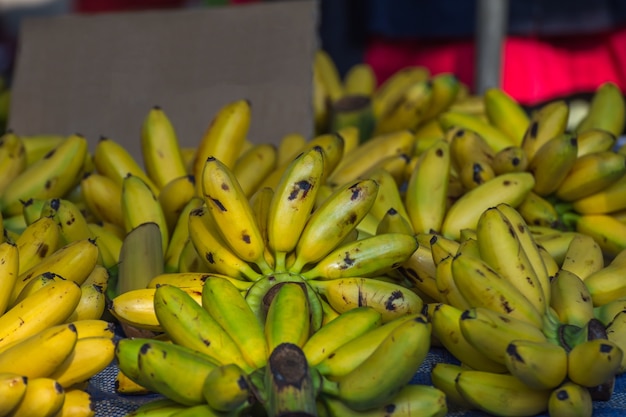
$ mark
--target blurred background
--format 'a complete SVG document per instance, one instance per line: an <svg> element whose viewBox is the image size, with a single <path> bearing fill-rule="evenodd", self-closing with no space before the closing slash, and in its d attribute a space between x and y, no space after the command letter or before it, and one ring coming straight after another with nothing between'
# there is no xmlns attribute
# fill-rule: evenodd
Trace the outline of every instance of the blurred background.
<svg viewBox="0 0 626 417"><path fill-rule="evenodd" d="M333 58L342 75L356 62L367 62L373 67L379 84L400 68L411 65L422 65L430 69L431 73L451 72L476 91L486 87L485 83L499 86L525 106L534 106L551 99L586 96L604 81L611 80L626 92L626 1L619 0L383 0L319 0L320 17L319 33L321 45ZM21 20L28 16L107 13L124 11L225 6L236 6L261 0L0 0L0 74L10 83L17 43L17 36ZM496 73L489 75L485 69L489 67Z"/></svg>

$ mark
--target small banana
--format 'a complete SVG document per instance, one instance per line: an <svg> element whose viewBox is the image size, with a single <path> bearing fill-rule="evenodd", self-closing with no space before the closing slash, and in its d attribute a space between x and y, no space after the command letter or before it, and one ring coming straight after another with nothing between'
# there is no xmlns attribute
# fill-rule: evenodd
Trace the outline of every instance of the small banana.
<svg viewBox="0 0 626 417"><path fill-rule="evenodd" d="M279 345L283 343L290 343L302 348L308 339L311 332L310 311L307 293L308 289L304 284L293 282L286 282L279 285L274 293L269 305L265 321L264 330L267 343L268 351L271 352Z"/></svg>
<svg viewBox="0 0 626 417"><path fill-rule="evenodd" d="M174 178L167 184L163 185L157 198L162 210L171 240L171 235L182 212L187 204L196 197L196 184L195 177L188 175Z"/></svg>
<svg viewBox="0 0 626 417"><path fill-rule="evenodd" d="M485 103L485 112L490 123L501 130L511 138L515 145L520 145L530 122L529 116L520 104L512 97L500 88L494 87L487 89L483 95Z"/></svg>
<svg viewBox="0 0 626 417"><path fill-rule="evenodd" d="M595 339L585 341L574 346L568 354L568 362L567 375L568 379L577 384L587 387L593 387L604 383L616 376L621 366L624 353L620 347L612 341L603 339Z"/></svg>
<svg viewBox="0 0 626 417"><path fill-rule="evenodd" d="M626 248L616 255L610 263L600 270L593 273L585 278L584 282L590 293L593 301L594 306L602 306L616 300L626 297L626 286L620 277L623 277L626 266Z"/></svg>
<svg viewBox="0 0 626 417"><path fill-rule="evenodd" d="M626 209L626 175L623 175L620 179L603 189L585 197L572 201L572 208L577 212L581 214L604 214L617 212Z"/></svg>
<svg viewBox="0 0 626 417"><path fill-rule="evenodd" d="M210 408L219 412L227 412L236 410L244 405L252 394L252 388L248 380L246 372L234 363L230 363L217 367L210 371L204 381L202 389L205 400Z"/></svg>
<svg viewBox="0 0 626 417"><path fill-rule="evenodd" d="M537 342L525 340L512 340L506 348L505 360L505 364L509 372L523 382L529 387L538 390L555 388L561 385L567 379L568 354L564 347L548 341L544 342Z"/></svg>
<svg viewBox="0 0 626 417"><path fill-rule="evenodd" d="M521 146L511 146L502 149L493 155L493 158L491 162L491 167L496 175L500 175L509 172L521 172L526 171L529 162L527 154Z"/></svg>
<svg viewBox="0 0 626 417"><path fill-rule="evenodd" d="M25 416L44 416L51 417L56 415L62 408L65 398L65 390L55 379L47 378L29 378L24 395L17 406L10 411L8 415L18 417Z"/></svg>
<svg viewBox="0 0 626 417"><path fill-rule="evenodd" d="M196 196L188 201L180 211L174 227L171 232L169 245L164 255L164 272L177 272L181 253L186 243L190 238L190 213L194 210L200 208L204 203L201 197Z"/></svg>
<svg viewBox="0 0 626 417"><path fill-rule="evenodd" d="M449 110L441 114L438 119L444 131L446 131L452 127L456 127L473 132L483 138L487 143L494 153L502 149L516 144L508 135L488 122L473 115L461 112L450 108Z"/></svg>
<svg viewBox="0 0 626 417"><path fill-rule="evenodd" d="M548 412L551 417L591 417L593 414L593 402L591 394L587 388L575 383L568 381L553 390L550 396L548 404Z"/></svg>
<svg viewBox="0 0 626 417"><path fill-rule="evenodd" d="M278 151L275 145L268 143L260 143L253 146L238 157L232 169L234 175L241 186L246 196L250 197L258 188L263 181L277 166Z"/></svg>
<svg viewBox="0 0 626 417"><path fill-rule="evenodd" d="M591 128L599 128L607 131L616 136L622 135L626 121L626 105L623 93L615 83L608 81L598 86L592 97L588 113L579 123L576 127L576 132L583 132Z"/></svg>
<svg viewBox="0 0 626 417"><path fill-rule="evenodd" d="M120 183L115 182L114 180L107 176L95 172L86 175L81 179L80 186L83 200L91 213L92 213L101 221L109 222L119 226L124 227L121 200L122 189Z"/></svg>
<svg viewBox="0 0 626 417"><path fill-rule="evenodd" d="M28 382L28 378L20 374L2 373L0 376L0 412L4 415L8 415L16 409L24 397L26 392Z"/></svg>
<svg viewBox="0 0 626 417"><path fill-rule="evenodd" d="M537 194L544 197L557 191L574 165L577 159L577 142L576 137L568 133L564 133L550 139L542 146L538 149L528 166L528 172L532 173L535 179L535 184L532 190Z"/></svg>
<svg viewBox="0 0 626 417"><path fill-rule="evenodd" d="M522 147L526 153L529 161L532 161L538 149L544 145L549 140L559 135L565 133L569 116L569 105L563 100L556 100L542 106L535 112L531 115L530 124L522 140Z"/></svg>
<svg viewBox="0 0 626 417"><path fill-rule="evenodd" d="M27 152L21 137L10 131L3 134L0 138L0 194L2 194L12 181L16 179L28 166Z"/></svg>
<svg viewBox="0 0 626 417"><path fill-rule="evenodd" d="M603 252L609 256L614 256L624 249L626 249L626 225L618 220L607 214L597 214L593 215L584 215L576 216L575 223L576 232L589 235L594 238L601 248Z"/></svg>
<svg viewBox="0 0 626 417"><path fill-rule="evenodd" d="M577 136L578 140L578 157L580 157L591 153L609 151L614 148L617 138L609 132L605 130L595 128L591 128L582 132L578 132Z"/></svg>
<svg viewBox="0 0 626 417"><path fill-rule="evenodd" d="M0 316L5 313L11 302L12 291L19 276L19 248L16 244L9 241L0 243L0 275L2 278L0 281Z"/></svg>

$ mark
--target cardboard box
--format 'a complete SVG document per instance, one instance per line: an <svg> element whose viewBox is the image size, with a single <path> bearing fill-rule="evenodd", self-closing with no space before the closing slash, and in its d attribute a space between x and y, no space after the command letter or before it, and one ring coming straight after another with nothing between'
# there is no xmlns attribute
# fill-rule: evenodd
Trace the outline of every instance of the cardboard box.
<svg viewBox="0 0 626 417"><path fill-rule="evenodd" d="M139 134L142 122L152 105L160 105L172 121L182 146L195 146L220 107L231 101L246 98L252 102L252 121L249 138L254 142L277 142L285 133L298 132L308 137L313 133L312 98L312 61L318 44L317 35L318 13L316 0L270 2L246 5L161 11L29 18L22 21L8 126L19 135L80 133L88 138L91 150L102 135L120 142L136 157L140 157Z"/></svg>

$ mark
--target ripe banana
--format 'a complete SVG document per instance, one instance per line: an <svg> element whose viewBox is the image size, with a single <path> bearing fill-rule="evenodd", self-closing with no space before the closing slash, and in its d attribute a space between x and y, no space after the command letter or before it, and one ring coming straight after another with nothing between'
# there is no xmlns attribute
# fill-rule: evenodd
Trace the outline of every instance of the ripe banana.
<svg viewBox="0 0 626 417"><path fill-rule="evenodd" d="M276 146L270 143L260 143L253 146L238 157L232 169L234 175L241 186L246 196L250 197L269 174L276 169L277 165L278 152Z"/></svg>
<svg viewBox="0 0 626 417"><path fill-rule="evenodd" d="M605 130L593 128L577 133L578 147L578 157L580 157L591 153L609 151L613 149L616 143L617 139L613 134Z"/></svg>
<svg viewBox="0 0 626 417"><path fill-rule="evenodd" d="M174 178L160 189L158 200L163 213L170 237L183 210L189 201L196 197L196 184L195 177L188 175Z"/></svg>
<svg viewBox="0 0 626 417"><path fill-rule="evenodd" d="M445 72L433 75L430 79L432 92L429 104L421 118L422 122L420 124L421 127L426 121L435 120L437 116L450 108L459 95L461 84L458 78L454 74Z"/></svg>
<svg viewBox="0 0 626 417"><path fill-rule="evenodd" d="M4 242L0 243L0 275L2 278L0 281L0 318L2 314L4 314L11 302L11 294L19 275L19 248L16 244L9 241Z"/></svg>
<svg viewBox="0 0 626 417"><path fill-rule="evenodd" d="M553 228L557 228L561 225L561 220L557 211L553 203L547 199L531 191L527 196L516 208L516 209L528 225L540 226Z"/></svg>
<svg viewBox="0 0 626 417"><path fill-rule="evenodd" d="M141 153L147 174L157 187L161 189L174 179L187 175L186 167L181 153L178 139L174 127L166 114L160 106L154 106L149 111L143 121L141 128L140 142L141 146Z"/></svg>
<svg viewBox="0 0 626 417"><path fill-rule="evenodd" d="M528 157L522 146L511 146L501 149L499 152L495 153L491 162L491 167L496 175L500 175L509 172L521 172L526 171L528 164Z"/></svg>
<svg viewBox="0 0 626 417"><path fill-rule="evenodd" d="M20 173L4 190L0 198L0 207L4 216L10 216L22 213L23 207L22 201L32 198L46 199L62 196L74 187L79 181L79 174L83 166L84 160L88 150L87 140L83 137L78 135L71 135L37 162Z"/></svg>
<svg viewBox="0 0 626 417"><path fill-rule="evenodd" d="M302 348L308 339L311 332L310 311L307 293L308 289L303 283L291 282L286 282L277 286L269 305L264 325L264 330L268 351L271 352L279 345L283 343L290 343Z"/></svg>
<svg viewBox="0 0 626 417"><path fill-rule="evenodd" d="M586 278L584 282L588 289L593 301L594 306L601 306L622 298L626 297L626 286L622 277L626 268L626 248L617 254L610 263L600 270L593 273Z"/></svg>
<svg viewBox="0 0 626 417"><path fill-rule="evenodd" d="M501 130L487 122L473 115L461 112L450 108L449 110L441 114L438 118L443 130L446 131L452 127L456 127L473 132L483 138L485 142L489 145L493 152L497 152L502 149L516 144L508 135Z"/></svg>
<svg viewBox="0 0 626 417"><path fill-rule="evenodd" d="M275 269L279 272L285 271L285 260L286 254L294 250L297 244L316 201L316 197L324 170L325 158L322 148L317 146L298 155L287 167L275 189L270 203L267 220L267 236L268 246L274 256L276 263Z"/></svg>
<svg viewBox="0 0 626 417"><path fill-rule="evenodd" d="M568 381L552 391L548 404L548 412L551 417L591 417L593 414L593 401L589 390L585 387Z"/></svg>
<svg viewBox="0 0 626 417"><path fill-rule="evenodd" d="M25 392L17 407L13 408L8 415L16 417L37 416L53 417L61 410L65 399L65 390L57 381L51 378L29 378Z"/></svg>
<svg viewBox="0 0 626 417"><path fill-rule="evenodd" d="M515 376L508 374L502 374L473 370L464 370L457 376L456 386L462 397L477 409L493 415L512 416L527 416L539 414L546 411L551 390L539 390L530 388Z"/></svg>
<svg viewBox="0 0 626 417"><path fill-rule="evenodd" d="M286 166L288 164L299 154L307 143L307 139L302 135L298 133L288 133L280 138L277 149L277 154L276 167Z"/></svg>
<svg viewBox="0 0 626 417"><path fill-rule="evenodd" d="M61 409L55 417L91 417L95 416L95 399L86 391L76 388L65 390L65 397Z"/></svg>
<svg viewBox="0 0 626 417"><path fill-rule="evenodd" d="M567 379L568 365L568 354L565 348L549 341L543 342L537 342L525 340L512 340L506 348L505 361L506 367L511 374L519 379L526 385L531 388L541 390L555 388L561 385Z"/></svg>
<svg viewBox="0 0 626 417"><path fill-rule="evenodd" d="M456 380L461 371L467 369L460 365L444 362L438 362L433 365L430 373L432 385L436 388L445 393L447 405L451 408L460 407L467 410L472 409L472 405L461 396L456 387Z"/></svg>
<svg viewBox="0 0 626 417"><path fill-rule="evenodd" d="M345 95L361 95L369 97L375 92L377 85L376 75L372 67L366 63L357 63L350 67L344 76L343 81L343 90Z"/></svg>
<svg viewBox="0 0 626 417"><path fill-rule="evenodd" d="M563 100L555 100L541 107L535 112L531 116L530 124L525 134L521 145L527 155L529 162L533 160L537 150L543 146L546 142L555 137L565 133L569 116L569 105Z"/></svg>
<svg viewBox="0 0 626 417"><path fill-rule="evenodd" d="M602 250L596 241L590 236L582 233L574 236L569 245L562 264L561 268L577 275L581 280L585 280L591 274L600 270L604 267L604 256Z"/></svg>
<svg viewBox="0 0 626 417"><path fill-rule="evenodd" d="M612 213L626 209L626 175L623 175L621 178L605 188L595 193L579 199L572 202L572 208L577 212L581 214L605 214Z"/></svg>
<svg viewBox="0 0 626 417"><path fill-rule="evenodd" d="M451 163L450 146L443 138L435 142L419 156L409 178L405 193L405 204L407 213L415 233L427 233L431 231L441 232L442 226L446 211L448 185Z"/></svg>
<svg viewBox="0 0 626 417"><path fill-rule="evenodd" d="M626 249L626 225L618 220L607 214L595 214L593 215L586 215L576 216L575 223L576 232L589 235L595 239L605 254L609 256L614 256L624 249Z"/></svg>
<svg viewBox="0 0 626 417"><path fill-rule="evenodd" d="M403 129L415 129L423 120L423 115L430 105L433 93L432 90L432 83L429 79L415 82L408 86L396 100L387 108L385 112L378 114L373 134L375 136L399 131Z"/></svg>
<svg viewBox="0 0 626 417"><path fill-rule="evenodd" d="M622 135L626 121L626 105L623 94L618 86L610 80L597 87L592 98L587 115L582 119L576 127L576 132L583 132L591 128L597 128L605 130L616 136Z"/></svg>
<svg viewBox="0 0 626 417"><path fill-rule="evenodd" d="M66 389L77 384L84 382L103 370L114 360L115 342L107 337L89 337L78 339L72 352L66 359L50 376Z"/></svg>
<svg viewBox="0 0 626 417"><path fill-rule="evenodd" d="M395 72L377 88L372 97L372 102L374 114L378 117L389 109L409 86L417 82L429 79L431 75L427 67L419 66L407 66Z"/></svg>
<svg viewBox="0 0 626 417"><path fill-rule="evenodd" d="M441 233L448 238L457 239L464 228L475 229L481 213L488 208L501 203L506 203L516 208L534 187L535 181L533 175L527 172L502 174L467 192L452 204L445 214Z"/></svg>
<svg viewBox="0 0 626 417"><path fill-rule="evenodd" d="M520 145L530 122L529 116L520 104L512 97L500 88L493 87L486 90L483 95L485 103L485 112L490 123L502 131L509 136L515 145Z"/></svg>
<svg viewBox="0 0 626 417"><path fill-rule="evenodd" d="M309 217L300 235L295 248L296 257L293 263L289 267L289 272L298 273L308 264L313 264L321 260L334 250L359 223L370 210L375 200L378 190L378 185L374 180L366 179L345 184L333 192Z"/></svg>
<svg viewBox="0 0 626 417"><path fill-rule="evenodd" d="M616 375L621 366L624 354L621 348L615 343L609 340L601 339L594 339L585 341L574 346L568 354L568 363L567 378L573 382L586 387L593 387L605 383Z"/></svg>
<svg viewBox="0 0 626 417"><path fill-rule="evenodd" d="M203 394L207 403L210 408L219 412L231 412L243 406L252 394L252 388L248 380L246 372L234 363L230 363L217 367L209 372L203 383Z"/></svg>
<svg viewBox="0 0 626 417"><path fill-rule="evenodd" d="M391 207L395 210L405 219L410 222L409 216L405 207L401 191L391 172L381 167L369 170L363 178L375 181L378 185L378 189L374 203L368 212L380 221Z"/></svg>
<svg viewBox="0 0 626 417"><path fill-rule="evenodd" d="M2 194L9 184L16 178L26 169L28 164L26 148L25 147L22 138L10 131L3 134L0 138L0 194Z"/></svg>
<svg viewBox="0 0 626 417"><path fill-rule="evenodd" d="M201 197L196 196L188 201L180 211L174 227L171 231L170 240L168 247L164 255L164 272L177 272L181 253L186 243L190 238L190 213L194 210L200 208L204 203Z"/></svg>
<svg viewBox="0 0 626 417"><path fill-rule="evenodd" d="M0 376L0 413L3 415L10 415L11 412L16 409L24 397L26 392L28 382L28 378L20 374L2 373Z"/></svg>

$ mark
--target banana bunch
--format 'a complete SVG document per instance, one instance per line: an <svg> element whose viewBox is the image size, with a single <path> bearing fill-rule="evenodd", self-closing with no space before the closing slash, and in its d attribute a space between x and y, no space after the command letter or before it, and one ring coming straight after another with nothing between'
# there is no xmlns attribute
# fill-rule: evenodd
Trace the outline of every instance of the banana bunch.
<svg viewBox="0 0 626 417"><path fill-rule="evenodd" d="M307 291L311 291L305 283L286 281L276 286L266 299L266 318L261 322L248 304L242 291L227 276L205 275L201 287L182 287L168 284L165 276L151 284L157 323L163 331L157 338L126 338L119 341L116 348L116 356L119 366L118 381L129 380L139 392L156 392L166 397L168 402L159 401L138 408L135 415L152 415L149 410L169 406L179 409L204 410L204 415L235 415L244 412L254 415L277 416L287 412L307 412L318 416L317 407L324 407L330 415L343 416L363 412L380 415L390 402L396 404L401 415L409 415L417 410L424 410L425 415L444 416L448 410L442 391L431 388L409 388L409 383L430 349L430 322L420 313L402 315L385 322L382 314L371 307L361 306L329 317L317 331L313 329L312 312L323 307L314 305ZM407 394L414 391L424 392L416 397Z"/></svg>

